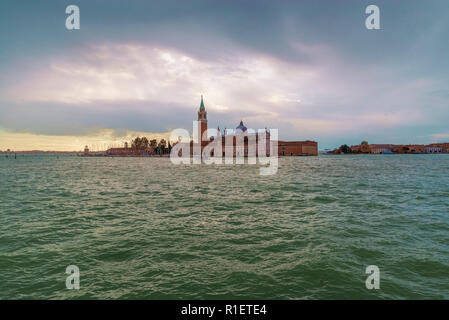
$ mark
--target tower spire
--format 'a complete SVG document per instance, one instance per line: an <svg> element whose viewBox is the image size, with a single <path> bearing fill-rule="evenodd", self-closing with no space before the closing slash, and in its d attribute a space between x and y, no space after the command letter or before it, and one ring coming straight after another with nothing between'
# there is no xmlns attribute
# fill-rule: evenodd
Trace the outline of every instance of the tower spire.
<svg viewBox="0 0 449 320"><path fill-rule="evenodd" d="M202 144L205 143L202 139L205 135L205 132L207 132L207 113L205 109L203 98L203 97L201 94L201 99L200 108L198 112L198 121L200 122L199 126L198 130L199 128L198 136Z"/></svg>
<svg viewBox="0 0 449 320"><path fill-rule="evenodd" d="M203 100L203 95L201 95L201 98L200 111L203 110L205 110L205 108Z"/></svg>

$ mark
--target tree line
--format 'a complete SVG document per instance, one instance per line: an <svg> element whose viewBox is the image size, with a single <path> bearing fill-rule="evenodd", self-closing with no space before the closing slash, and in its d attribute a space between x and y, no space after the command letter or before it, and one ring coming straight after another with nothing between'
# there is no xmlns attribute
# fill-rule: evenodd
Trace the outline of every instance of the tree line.
<svg viewBox="0 0 449 320"><path fill-rule="evenodd" d="M147 137L137 137L132 140L131 144L131 148L137 151L142 151L152 149L150 150L156 154L165 154L170 153L171 149L172 149L172 145L164 139L161 139L158 143L156 139L148 140Z"/></svg>

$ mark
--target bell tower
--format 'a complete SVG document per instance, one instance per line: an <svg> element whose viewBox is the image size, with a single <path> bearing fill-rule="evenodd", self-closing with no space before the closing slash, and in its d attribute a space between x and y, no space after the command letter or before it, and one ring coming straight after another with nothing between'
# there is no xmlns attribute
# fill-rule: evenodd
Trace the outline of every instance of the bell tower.
<svg viewBox="0 0 449 320"><path fill-rule="evenodd" d="M198 112L198 120L199 124L198 129L199 130L198 134L198 138L200 139L202 139L203 135L203 133L207 131L207 112L206 112L203 100L203 96L201 94L201 101L200 108ZM204 146L207 142L208 141L203 141L201 140L201 146Z"/></svg>

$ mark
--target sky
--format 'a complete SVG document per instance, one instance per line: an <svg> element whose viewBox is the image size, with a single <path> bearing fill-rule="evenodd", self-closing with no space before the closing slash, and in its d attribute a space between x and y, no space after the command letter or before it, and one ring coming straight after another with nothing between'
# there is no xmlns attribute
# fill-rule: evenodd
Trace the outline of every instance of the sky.
<svg viewBox="0 0 449 320"><path fill-rule="evenodd" d="M413 0L277 1L195 1L117 1L38 1L2 0L0 7L0 150L82 150L85 144L97 150L112 146L118 146L138 135L160 138L167 137L172 129L185 128L191 132L203 94L210 127L235 128L241 119L248 128L278 128L281 140L318 140L319 149L334 148L342 144L358 144L363 140L373 143L425 143L449 141L449 22L447 15L449 4L447 0L417 1ZM80 30L67 30L65 8L73 3L80 8ZM372 3L380 8L380 30L367 30L365 8Z"/></svg>

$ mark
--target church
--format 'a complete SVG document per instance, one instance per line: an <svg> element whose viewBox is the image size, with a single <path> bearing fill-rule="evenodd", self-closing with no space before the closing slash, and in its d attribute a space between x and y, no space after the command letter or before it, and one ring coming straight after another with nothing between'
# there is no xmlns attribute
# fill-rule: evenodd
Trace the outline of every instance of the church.
<svg viewBox="0 0 449 320"><path fill-rule="evenodd" d="M198 130L197 137L203 137L201 144L201 150L210 143L218 139L222 140L223 157L225 154L225 143L226 137L233 136L233 156L240 156L238 148L235 147L238 135L236 135L236 132L242 132L244 137L244 149L243 147L244 156L247 157L248 155L249 146L255 142L256 146L255 150L258 150L257 145L261 139L260 136L261 132L247 132L249 131L242 121L236 126L235 130L229 130L225 129L222 133L218 127L216 136L207 137L207 139L203 139L208 128L207 112L203 100L203 96L201 96L200 106L198 112ZM308 140L306 141L278 141L277 152L279 156L318 156L318 142ZM264 134L265 134L266 148L267 156L271 156L271 151L277 149L274 148L270 139L270 132L266 128Z"/></svg>

